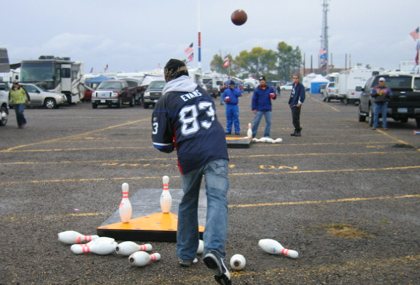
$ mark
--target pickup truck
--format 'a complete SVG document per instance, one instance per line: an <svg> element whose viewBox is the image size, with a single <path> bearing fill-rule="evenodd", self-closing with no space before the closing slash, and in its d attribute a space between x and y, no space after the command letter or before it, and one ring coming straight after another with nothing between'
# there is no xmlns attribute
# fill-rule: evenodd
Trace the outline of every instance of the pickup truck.
<svg viewBox="0 0 420 285"><path fill-rule="evenodd" d="M8 101L8 94L9 90L7 82L0 82L0 126L4 126L7 124L9 112Z"/></svg>
<svg viewBox="0 0 420 285"><path fill-rule="evenodd" d="M417 127L420 127L420 76L418 75L397 73L393 74L388 74L376 75L368 79L364 87L358 86L356 87L356 91L361 91L361 94L359 108L359 122L365 122L368 117L369 126L372 126L374 115L374 107L372 99L370 95L373 88L377 87L380 76L386 79L386 86L392 90L393 94L392 99L388 103L387 116L403 123L406 123L410 118L414 118L416 121Z"/></svg>
<svg viewBox="0 0 420 285"><path fill-rule="evenodd" d="M92 108L96 109L98 105L106 105L111 108L113 104L120 108L127 103L131 107L133 107L135 103L136 93L137 87L131 87L127 81L123 80L108 80L100 83L96 90L92 94L91 100Z"/></svg>

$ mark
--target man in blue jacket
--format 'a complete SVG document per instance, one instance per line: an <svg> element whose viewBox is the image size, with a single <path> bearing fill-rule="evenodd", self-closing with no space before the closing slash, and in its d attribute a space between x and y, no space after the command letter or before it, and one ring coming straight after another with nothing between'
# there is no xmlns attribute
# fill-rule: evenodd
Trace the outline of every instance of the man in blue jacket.
<svg viewBox="0 0 420 285"><path fill-rule="evenodd" d="M264 133L264 137L270 137L271 126L272 112L272 107L271 100L275 100L277 97L275 92L273 88L266 85L266 80L265 76L260 76L259 80L260 84L255 90L252 99L252 111L255 115L252 127L252 137L255 138L257 133L259 124L263 116L265 117L266 127Z"/></svg>
<svg viewBox="0 0 420 285"><path fill-rule="evenodd" d="M235 83L232 79L229 84L229 88L225 90L222 96L223 101L226 102L226 116L227 124L225 134L231 134L232 124L234 124L235 131L235 135L240 135L239 107L238 105L239 101L238 98L242 96L242 91L235 87Z"/></svg>
<svg viewBox="0 0 420 285"><path fill-rule="evenodd" d="M302 104L304 102L305 98L305 88L299 81L299 75L294 73L293 78L293 86L291 91L291 95L288 103L291 109L292 113L292 115L293 125L295 129L294 133L291 134L291 136L300 137L301 135L301 131L302 129L300 125L300 116Z"/></svg>

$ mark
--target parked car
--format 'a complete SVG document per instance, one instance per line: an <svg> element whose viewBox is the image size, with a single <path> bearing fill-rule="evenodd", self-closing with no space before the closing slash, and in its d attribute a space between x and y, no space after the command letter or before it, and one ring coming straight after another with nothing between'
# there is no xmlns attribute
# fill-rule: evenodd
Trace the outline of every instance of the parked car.
<svg viewBox="0 0 420 285"><path fill-rule="evenodd" d="M333 99L337 99L341 101L343 100L343 97L338 94L338 89L335 82L329 82L324 88L324 90L322 90L323 98L324 103L325 101L330 102L332 98ZM323 85L325 85L324 83ZM321 87L322 89L322 86Z"/></svg>
<svg viewBox="0 0 420 285"><path fill-rule="evenodd" d="M64 93L60 93L52 92L48 91L44 88L35 84L25 83L20 83L20 86L22 86L30 96L31 104L27 104L27 108L28 107L42 106L48 109L58 108L59 106L67 103L67 98ZM14 104L10 104L11 109Z"/></svg>
<svg viewBox="0 0 420 285"><path fill-rule="evenodd" d="M373 100L370 95L373 87L374 88L378 85L380 76L381 77L385 78L386 86L392 90L393 95L388 103L387 110L387 117L392 118L396 121L399 121L403 123L407 122L409 118L414 118L416 121L417 127L420 127L420 78L418 75L408 74L400 74L390 74L376 75L368 79L364 87L358 86L356 87L356 91L361 91L360 103L358 112L359 114L359 122L364 122L368 118L369 125L373 126L374 110Z"/></svg>
<svg viewBox="0 0 420 285"><path fill-rule="evenodd" d="M157 101L161 98L163 89L166 83L165 81L157 80L159 81L154 81L150 82L150 83L145 91L143 98L143 104L144 108L148 108L151 104L154 107Z"/></svg>
<svg viewBox="0 0 420 285"><path fill-rule="evenodd" d="M7 124L9 112L8 101L8 94L9 90L8 85L6 82L0 82L0 126L4 126Z"/></svg>
<svg viewBox="0 0 420 285"><path fill-rule="evenodd" d="M288 84L280 86L280 90L285 91L291 91L293 87L293 83L288 83Z"/></svg>
<svg viewBox="0 0 420 285"><path fill-rule="evenodd" d="M111 108L113 104L120 108L125 104L129 104L130 107L133 107L135 103L136 91L136 87L130 87L128 82L125 80L108 80L100 83L96 90L93 92L91 100L92 104L92 108L96 109L98 105L106 105Z"/></svg>

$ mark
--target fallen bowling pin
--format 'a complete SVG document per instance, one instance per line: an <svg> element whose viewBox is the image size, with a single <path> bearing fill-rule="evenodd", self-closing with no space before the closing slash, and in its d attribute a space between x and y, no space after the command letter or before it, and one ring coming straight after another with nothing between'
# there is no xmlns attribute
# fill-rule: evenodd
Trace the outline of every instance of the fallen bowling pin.
<svg viewBox="0 0 420 285"><path fill-rule="evenodd" d="M129 223L130 220L132 216L132 207L131 203L129 199L129 187L128 183L123 183L122 186L122 199L119 206L119 214L122 222L125 223Z"/></svg>
<svg viewBox="0 0 420 285"><path fill-rule="evenodd" d="M230 265L232 269L237 270L241 270L245 267L246 263L246 260L244 256L240 254L236 254L232 256L230 260Z"/></svg>
<svg viewBox="0 0 420 285"><path fill-rule="evenodd" d="M202 254L204 250L204 244L203 240L199 240L199 246L198 244L197 254Z"/></svg>
<svg viewBox="0 0 420 285"><path fill-rule="evenodd" d="M283 247L280 243L275 240L271 239L263 239L259 240L258 245L266 252L272 254L282 254L292 258L298 258L298 252L294 250L290 250Z"/></svg>
<svg viewBox="0 0 420 285"><path fill-rule="evenodd" d="M163 189L162 193L160 197L160 203L161 209L163 213L169 213L171 209L172 203L172 199L171 194L170 194L168 185L169 181L169 177L167 176L163 176L162 179L163 185Z"/></svg>
<svg viewBox="0 0 420 285"><path fill-rule="evenodd" d="M130 241L126 241L117 245L115 250L118 255L129 256L134 253L138 251L151 251L153 248L151 244L146 244L140 245L134 242Z"/></svg>
<svg viewBox="0 0 420 285"><path fill-rule="evenodd" d="M278 138L276 139L275 139L271 142L274 143L278 143L282 142L282 138Z"/></svg>
<svg viewBox="0 0 420 285"><path fill-rule="evenodd" d="M97 242L93 241L87 244L75 244L70 247L71 251L75 254L93 253L99 255L106 255L110 254L114 252L117 244L115 241L108 240L104 240L100 242Z"/></svg>
<svg viewBox="0 0 420 285"><path fill-rule="evenodd" d="M63 243L68 244L77 244L85 242L89 242L99 237L98 235L84 235L80 233L75 231L69 230L70 231L66 231L58 233L58 240Z"/></svg>
<svg viewBox="0 0 420 285"><path fill-rule="evenodd" d="M130 264L134 266L142 267L147 265L148 264L152 261L157 261L161 259L161 255L158 253L150 254L150 255L146 252L142 251L138 251L130 255L128 259Z"/></svg>

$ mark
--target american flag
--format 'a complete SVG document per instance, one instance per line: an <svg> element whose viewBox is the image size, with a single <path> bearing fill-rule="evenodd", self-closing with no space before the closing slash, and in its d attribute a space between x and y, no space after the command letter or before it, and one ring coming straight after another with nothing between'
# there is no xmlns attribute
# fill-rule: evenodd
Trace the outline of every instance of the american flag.
<svg viewBox="0 0 420 285"><path fill-rule="evenodd" d="M187 54L188 56L188 54L193 52L193 43L191 43L189 47L184 50L185 54Z"/></svg>
<svg viewBox="0 0 420 285"><path fill-rule="evenodd" d="M191 53L188 57L187 62L190 62L194 60L194 53Z"/></svg>
<svg viewBox="0 0 420 285"><path fill-rule="evenodd" d="M108 69L108 63L104 69L106 72Z"/></svg>
<svg viewBox="0 0 420 285"><path fill-rule="evenodd" d="M94 71L93 66L90 71L90 73L93 73L93 69Z"/></svg>
<svg viewBox="0 0 420 285"><path fill-rule="evenodd" d="M228 67L230 65L230 61L228 56L227 55L224 59L224 62L223 67Z"/></svg>
<svg viewBox="0 0 420 285"><path fill-rule="evenodd" d="M410 33L410 35L414 40L418 40L419 38L419 28L418 26L415 30Z"/></svg>

